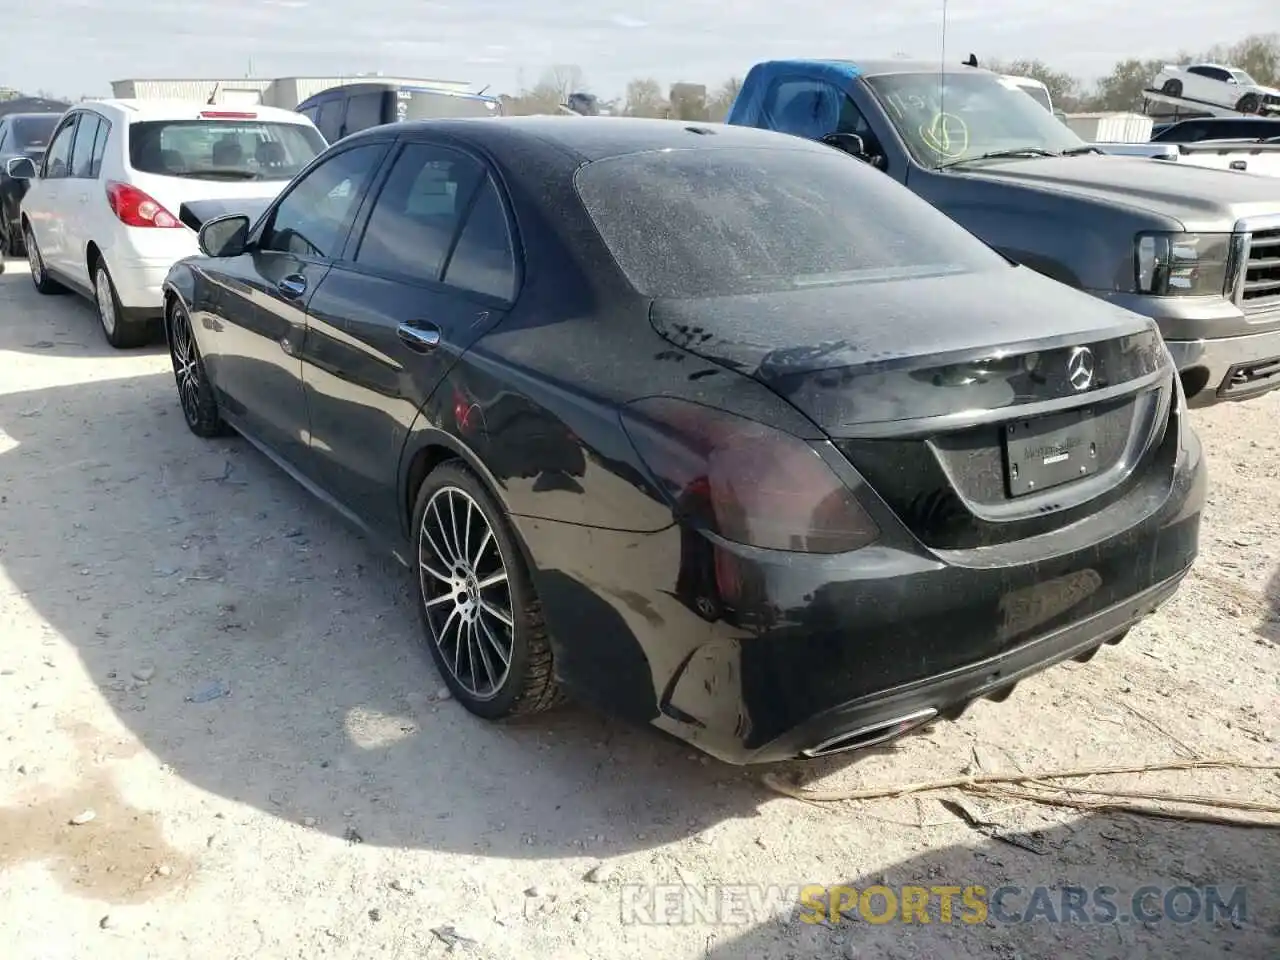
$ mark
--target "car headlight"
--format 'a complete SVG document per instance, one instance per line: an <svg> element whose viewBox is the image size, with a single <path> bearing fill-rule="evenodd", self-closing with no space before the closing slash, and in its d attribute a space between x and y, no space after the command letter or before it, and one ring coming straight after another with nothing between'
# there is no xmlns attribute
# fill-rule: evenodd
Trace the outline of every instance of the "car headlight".
<svg viewBox="0 0 1280 960"><path fill-rule="evenodd" d="M1135 253L1135 281L1139 293L1159 296L1222 296L1227 293L1229 265L1232 249L1232 234L1159 233L1138 235Z"/></svg>

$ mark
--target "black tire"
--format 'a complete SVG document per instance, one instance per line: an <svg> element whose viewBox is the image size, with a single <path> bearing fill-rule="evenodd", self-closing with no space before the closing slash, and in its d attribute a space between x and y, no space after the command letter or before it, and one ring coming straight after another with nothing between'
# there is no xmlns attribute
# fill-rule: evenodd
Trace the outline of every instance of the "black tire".
<svg viewBox="0 0 1280 960"><path fill-rule="evenodd" d="M34 236L29 225L24 225L24 240L33 284L38 292L45 295L52 295L66 293L66 288L49 276Z"/></svg>
<svg viewBox="0 0 1280 960"><path fill-rule="evenodd" d="M1240 98L1236 105L1236 110L1243 113L1247 113L1251 114L1260 112L1261 98L1257 93L1249 93Z"/></svg>
<svg viewBox="0 0 1280 960"><path fill-rule="evenodd" d="M541 606L506 514L478 477L459 461L451 460L438 467L424 480L416 499L413 520L418 605L423 631L423 640L453 697L473 714L487 720L502 720L539 713L556 705L562 699L554 675L552 651L541 615ZM464 550L483 559L465 566L472 572L471 588L475 588L482 572L492 580L495 560L505 571L505 583L500 587L510 604L504 611L512 622L501 635L489 625L505 626L479 610L482 592L475 589L474 644L468 640L466 651L472 662L468 677L463 677L460 626L456 643L449 643L449 619L460 613L468 591L447 559L442 558L439 517L442 501L453 505L468 498L492 536L492 546L471 514L465 519L464 533L477 532L478 547L473 542ZM501 661L500 643L510 637L505 675L490 690L477 693L477 660L492 681L490 666ZM446 653L452 646L457 668ZM435 596L428 610L428 593L443 594ZM448 586L449 577L456 579L453 587Z"/></svg>
<svg viewBox="0 0 1280 960"><path fill-rule="evenodd" d="M186 309L180 302L174 302L167 312L166 323L168 327L167 339L181 408L186 422L192 433L202 438L213 438L230 434L231 430L222 418L197 345Z"/></svg>
<svg viewBox="0 0 1280 960"><path fill-rule="evenodd" d="M1182 94L1183 86L1181 81L1172 78L1164 83L1161 90L1164 94L1174 97L1180 97Z"/></svg>
<svg viewBox="0 0 1280 960"><path fill-rule="evenodd" d="M125 319L116 288L104 261L98 258L93 266L94 306L105 338L112 347L119 349L130 349L146 345L151 339L152 327L146 322Z"/></svg>

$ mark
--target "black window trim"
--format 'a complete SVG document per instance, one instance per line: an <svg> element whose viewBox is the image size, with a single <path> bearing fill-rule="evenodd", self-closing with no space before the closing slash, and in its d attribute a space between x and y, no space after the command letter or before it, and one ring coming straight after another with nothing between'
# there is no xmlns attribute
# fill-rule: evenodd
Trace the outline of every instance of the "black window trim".
<svg viewBox="0 0 1280 960"><path fill-rule="evenodd" d="M0 119L0 151L3 151L7 137L9 136L11 125L6 119Z"/></svg>
<svg viewBox="0 0 1280 960"><path fill-rule="evenodd" d="M90 159L91 165L93 160L93 152L96 146L98 133L102 126L106 126L108 138L112 127L111 121L98 111L87 108L82 108L77 110L76 130L74 134L70 156L74 158L75 150L80 138L83 119L88 116L98 119L99 127L95 129L95 138L94 143L90 145ZM101 173L101 162L100 162L97 176L78 176L73 172L69 173L66 179L89 180L99 180ZM103 145L103 159L105 159L105 139Z"/></svg>
<svg viewBox="0 0 1280 960"><path fill-rule="evenodd" d="M69 112L60 119L49 141L49 146L42 160L40 171L40 179L51 179L47 176L53 147L60 133L67 127L74 127L71 134L70 143L67 154L67 167L70 168L70 163L73 152L80 117L84 111L80 109L76 109ZM68 173L52 179L71 179Z"/></svg>
<svg viewBox="0 0 1280 960"><path fill-rule="evenodd" d="M100 131L105 128L105 134L102 138L102 154L98 159L98 167L95 176L89 179L97 180L101 178L102 167L105 162L105 157L108 141L113 128L113 123L108 117L96 111L88 111L94 113L98 116L100 123ZM97 143L95 139L94 149L96 154L97 147Z"/></svg>
<svg viewBox="0 0 1280 960"><path fill-rule="evenodd" d="M396 145L375 182L367 193L358 211L341 257L341 267L346 271L394 281L438 292L445 292L475 300L483 304L509 308L517 301L523 288L525 276L525 262L524 251L506 184L495 164L477 150L450 138L413 133L396 137ZM508 230L515 276L512 297L508 299L453 285L442 279L434 280L360 263L354 259L363 240L373 206L385 186L396 161L408 147L419 145L447 150L464 155L479 164L484 174L467 201L441 263L440 276L445 277L454 252L486 179L497 192Z"/></svg>
<svg viewBox="0 0 1280 960"><path fill-rule="evenodd" d="M369 196L379 183L388 168L387 162L393 142L391 137L373 137L342 144L340 148L322 151L302 169L252 225L248 240L248 249L265 254L286 254L306 263L331 264L341 259L343 251L349 242L352 228L358 221ZM260 247L266 226L273 221L279 207L318 166L350 151L369 146L382 146L383 152L369 185L346 226L346 232L334 254L323 258L301 253L271 250Z"/></svg>

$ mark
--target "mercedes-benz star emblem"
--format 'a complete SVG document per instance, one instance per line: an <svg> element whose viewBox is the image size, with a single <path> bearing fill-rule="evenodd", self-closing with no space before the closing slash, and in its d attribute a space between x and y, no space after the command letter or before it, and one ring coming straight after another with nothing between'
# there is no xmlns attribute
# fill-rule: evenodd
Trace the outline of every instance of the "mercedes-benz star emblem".
<svg viewBox="0 0 1280 960"><path fill-rule="evenodd" d="M1073 349L1069 355L1066 363L1067 377L1072 387L1079 392L1087 389L1092 385L1094 374L1094 357L1092 352L1087 346L1081 346Z"/></svg>

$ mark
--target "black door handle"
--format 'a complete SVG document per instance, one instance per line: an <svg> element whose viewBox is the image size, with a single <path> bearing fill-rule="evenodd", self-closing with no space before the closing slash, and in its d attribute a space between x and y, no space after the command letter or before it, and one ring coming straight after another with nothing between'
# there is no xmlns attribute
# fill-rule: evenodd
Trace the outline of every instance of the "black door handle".
<svg viewBox="0 0 1280 960"><path fill-rule="evenodd" d="M401 323L397 329L397 334L400 340L415 352L426 353L438 346L441 338L440 330L433 325L418 325L407 323Z"/></svg>
<svg viewBox="0 0 1280 960"><path fill-rule="evenodd" d="M290 299L296 299L305 293L307 286L307 282L305 277L299 274L292 274L281 279L277 284L277 289L286 297Z"/></svg>

